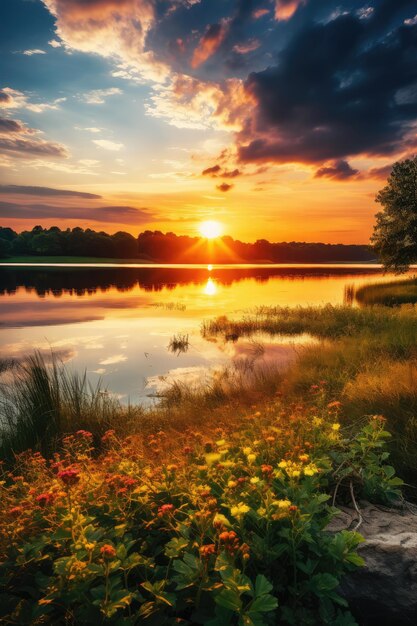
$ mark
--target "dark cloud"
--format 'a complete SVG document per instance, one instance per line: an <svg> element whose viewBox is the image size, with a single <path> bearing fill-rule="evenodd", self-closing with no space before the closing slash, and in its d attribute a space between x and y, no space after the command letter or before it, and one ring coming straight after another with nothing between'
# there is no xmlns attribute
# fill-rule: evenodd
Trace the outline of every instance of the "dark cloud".
<svg viewBox="0 0 417 626"><path fill-rule="evenodd" d="M224 192L226 192L232 189L233 187L233 185L232 184L222 183L216 186L216 187L219 191Z"/></svg>
<svg viewBox="0 0 417 626"><path fill-rule="evenodd" d="M0 117L0 134L17 133L23 133L28 131L23 124L19 121L6 118ZM0 95L1 97L1 92Z"/></svg>
<svg viewBox="0 0 417 626"><path fill-rule="evenodd" d="M318 169L315 174L315 178L327 178L339 180L347 180L354 177L358 174L358 170L352 168L348 162L344 160L339 160L328 166L324 166Z"/></svg>
<svg viewBox="0 0 417 626"><path fill-rule="evenodd" d="M2 150L25 157L25 156L29 157L33 155L49 157L67 157L68 153L65 147L61 144L56 143L43 140L38 140L26 139L18 137L4 138L0 137L0 150Z"/></svg>
<svg viewBox="0 0 417 626"><path fill-rule="evenodd" d="M300 30L280 53L277 64L263 71L252 73L245 84L255 103L255 112L240 135L238 153L241 161L288 162L301 162L316 163L343 159L356 154L389 155L398 151L410 132L417 116L417 26L400 24L393 30L392 21L397 11L412 3L400 0L394 8L392 2L384 2L367 20L354 13L340 16L325 23L316 23Z"/></svg>
<svg viewBox="0 0 417 626"><path fill-rule="evenodd" d="M12 101L12 99L10 95L3 90L0 90L0 103L1 105L10 104Z"/></svg>
<svg viewBox="0 0 417 626"><path fill-rule="evenodd" d="M48 196L77 197L87 199L100 199L102 196L90 193L68 190L57 189L46 187L11 185L0 185L0 194L13 194L37 196Z"/></svg>
<svg viewBox="0 0 417 626"><path fill-rule="evenodd" d="M40 204L32 204L26 205L9 202L0 202L0 218L28 219L35 220L41 219L70 220L88 220L94 222L101 222L121 224L129 224L133 225L146 223L154 220L155 218L151 212L145 208L136 208L128 206L107 206L95 208L79 207L62 207Z"/></svg>
<svg viewBox="0 0 417 626"><path fill-rule="evenodd" d="M226 178L233 178L237 177L242 174L239 169L229 170L222 170L220 165L217 164L213 166L206 169L202 171L202 175L205 176L217 177Z"/></svg>
<svg viewBox="0 0 417 626"><path fill-rule="evenodd" d="M205 176L207 175L212 176L216 176L220 173L221 169L221 167L217 164L213 166L205 169L205 170L202 171L202 175Z"/></svg>

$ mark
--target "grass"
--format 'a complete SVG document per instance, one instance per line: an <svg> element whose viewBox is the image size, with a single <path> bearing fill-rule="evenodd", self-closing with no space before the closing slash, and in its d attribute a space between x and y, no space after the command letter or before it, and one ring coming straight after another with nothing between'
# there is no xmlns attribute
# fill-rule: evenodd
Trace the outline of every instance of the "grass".
<svg viewBox="0 0 417 626"><path fill-rule="evenodd" d="M173 336L170 340L168 347L168 351L178 356L183 353L187 352L190 346L189 339L189 334L178 334Z"/></svg>
<svg viewBox="0 0 417 626"><path fill-rule="evenodd" d="M14 256L0 259L0 264L30 264L34 263L47 264L82 264L86 263L93 264L149 264L150 260L144 260L139 258L125 259L112 258L90 257L68 256Z"/></svg>
<svg viewBox="0 0 417 626"><path fill-rule="evenodd" d="M404 304L417 303L417 277L412 279L392 281L388 283L381 283L365 285L357 290L355 294L356 300L362 305L374 305L397 306Z"/></svg>
<svg viewBox="0 0 417 626"><path fill-rule="evenodd" d="M204 336L221 336L225 341L228 337L250 336L260 331L271 335L308 333L320 339L319 343L309 344L299 349L297 359L280 378L277 388L287 397L302 400L319 381L325 381L328 396L341 398L346 419L353 422L369 414L383 414L388 420L389 428L393 434L392 452L399 472L409 483L417 485L417 389L416 381L417 355L417 311L412 305L399 308L391 308L379 306L360 308L340 306L286 308L276 307L260 307L253 314L237 320L232 320L222 317L204 324L202 330Z"/></svg>

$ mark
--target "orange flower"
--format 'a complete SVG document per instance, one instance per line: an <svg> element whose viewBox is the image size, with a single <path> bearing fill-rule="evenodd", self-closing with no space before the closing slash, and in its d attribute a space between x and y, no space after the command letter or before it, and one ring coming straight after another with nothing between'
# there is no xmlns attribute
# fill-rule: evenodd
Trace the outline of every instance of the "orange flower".
<svg viewBox="0 0 417 626"><path fill-rule="evenodd" d="M105 544L100 548L100 552L102 556L106 559L112 559L116 556L116 552L115 548L111 545L109 544Z"/></svg>

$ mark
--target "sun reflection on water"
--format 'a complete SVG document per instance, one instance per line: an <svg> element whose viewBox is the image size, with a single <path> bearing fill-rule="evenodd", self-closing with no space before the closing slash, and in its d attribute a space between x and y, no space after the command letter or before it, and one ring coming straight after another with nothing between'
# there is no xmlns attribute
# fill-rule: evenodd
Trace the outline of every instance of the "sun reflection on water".
<svg viewBox="0 0 417 626"><path fill-rule="evenodd" d="M207 282L204 287L203 292L205 295L212 296L216 295L218 290L217 287L216 283L214 282L212 278L208 278Z"/></svg>

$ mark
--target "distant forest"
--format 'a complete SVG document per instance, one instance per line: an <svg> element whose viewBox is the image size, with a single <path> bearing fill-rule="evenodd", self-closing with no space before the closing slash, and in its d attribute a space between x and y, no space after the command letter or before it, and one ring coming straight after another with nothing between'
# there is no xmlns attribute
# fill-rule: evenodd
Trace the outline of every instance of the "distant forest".
<svg viewBox="0 0 417 626"><path fill-rule="evenodd" d="M122 231L112 234L78 227L64 230L56 227L46 229L36 225L32 230L16 233L13 229L0 227L0 258L18 256L40 256L90 257L116 259L132 259L150 262L175 263L241 263L317 263L340 262L367 262L375 259L375 255L367 245L353 245L293 242L272 243L264 239L251 243L245 243L227 236L214 240L208 240L198 237L178 236L170 232L165 234L159 231L145 231L137 237Z"/></svg>

